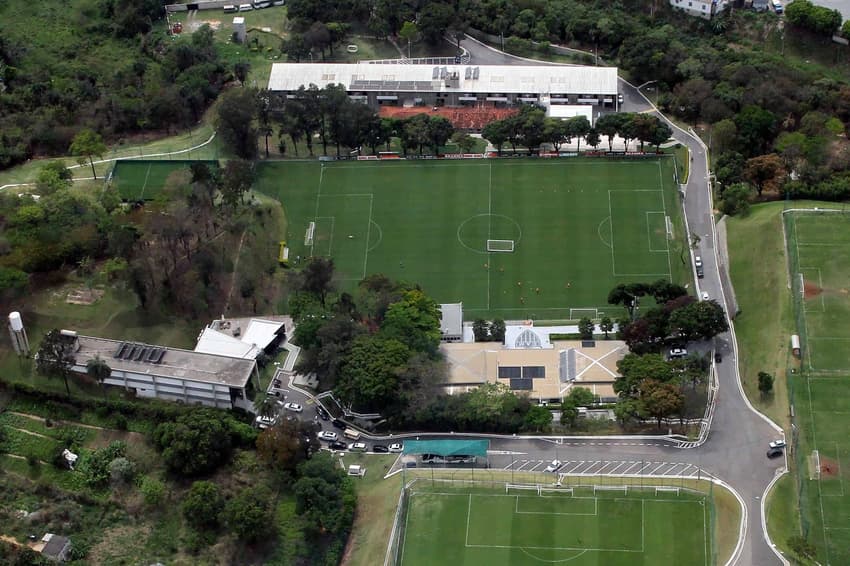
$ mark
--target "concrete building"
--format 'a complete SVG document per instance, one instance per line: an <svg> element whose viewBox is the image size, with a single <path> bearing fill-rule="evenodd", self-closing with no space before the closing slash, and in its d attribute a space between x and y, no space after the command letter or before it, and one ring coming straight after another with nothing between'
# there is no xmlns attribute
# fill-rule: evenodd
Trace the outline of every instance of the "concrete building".
<svg viewBox="0 0 850 566"><path fill-rule="evenodd" d="M287 320L291 329L292 322L290 317L272 316L263 318L234 318L228 319L222 318L213 321L203 329L194 348L195 352L255 360L262 352L271 353L286 336L286 326Z"/></svg>
<svg viewBox="0 0 850 566"><path fill-rule="evenodd" d="M41 540L31 546L34 551L40 553L43 557L52 562L61 563L67 562L70 558L72 548L71 541L66 537L48 533L43 536Z"/></svg>
<svg viewBox="0 0 850 566"><path fill-rule="evenodd" d="M100 358L111 368L111 374L104 384L122 387L133 391L140 397L156 398L228 409L237 407L253 412L253 404L246 394L249 388L259 389L257 364L254 359L226 356L96 337L78 335L71 331L63 331L75 360L72 370L85 374L89 360Z"/></svg>
<svg viewBox="0 0 850 566"><path fill-rule="evenodd" d="M233 34L233 38L236 43L244 44L247 40L247 30L245 20L245 18L241 16L234 17L232 22Z"/></svg>
<svg viewBox="0 0 850 566"><path fill-rule="evenodd" d="M274 63L271 68L268 89L290 97L301 87L313 84L320 88L333 84L342 84L351 99L363 102L374 108L383 106L472 107L482 106L507 107L530 102L545 107L553 105L583 105L616 110L618 92L617 69L612 67L558 66L529 65L525 66L465 65L438 66L405 64L382 64Z"/></svg>
<svg viewBox="0 0 850 566"><path fill-rule="evenodd" d="M445 343L440 346L449 364L449 378L443 387L450 393L460 393L485 383L502 383L517 392L527 392L532 399L548 403L559 403L572 387L585 387L605 401L616 400L613 384L619 375L616 363L629 352L625 342L614 340L598 341L550 340L548 327L534 327L530 325L509 325L506 329L505 342L501 344L489 342L477 343Z"/></svg>
<svg viewBox="0 0 850 566"><path fill-rule="evenodd" d="M727 0L669 0L671 6L693 16L701 17L705 19L710 19L724 9Z"/></svg>
<svg viewBox="0 0 850 566"><path fill-rule="evenodd" d="M462 303L454 303L450 304L441 304L439 308L441 312L440 326L441 332L441 340L445 342L459 342L463 340L463 311Z"/></svg>

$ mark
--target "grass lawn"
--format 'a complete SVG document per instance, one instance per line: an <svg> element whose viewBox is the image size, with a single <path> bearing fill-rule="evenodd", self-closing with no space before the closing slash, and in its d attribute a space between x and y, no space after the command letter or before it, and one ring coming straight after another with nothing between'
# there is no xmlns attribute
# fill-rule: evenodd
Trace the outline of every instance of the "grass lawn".
<svg viewBox="0 0 850 566"><path fill-rule="evenodd" d="M687 283L688 276L678 198L673 185L672 159L629 161L579 159L558 161L514 160L370 163L354 162L328 164L271 162L260 165L256 190L282 201L288 222L286 238L293 257L324 256L334 258L341 288L350 290L369 273L383 273L393 278L415 281L440 303L462 301L469 317L500 316L509 319L575 319L608 311L619 315L620 309L607 305L607 292L618 283L664 279ZM487 240L512 241L513 253L487 251ZM311 222L315 227L312 244L304 243ZM674 237L668 238L668 221Z"/></svg>
<svg viewBox="0 0 850 566"><path fill-rule="evenodd" d="M789 361L789 336L793 327L793 311L787 288L788 283L781 217L783 203L770 203L754 206L747 217L727 217L728 239L731 277L741 312L734 321L739 344L739 368L744 388L749 398L757 407L786 428L790 425L788 414L788 393L784 378ZM761 396L757 388L757 375L762 370L775 376L773 395Z"/></svg>
<svg viewBox="0 0 850 566"><path fill-rule="evenodd" d="M218 169L218 162L213 160L196 160L192 161L182 160L122 160L116 162L112 171L112 181L120 196L127 200L152 200L164 189L170 176L176 173L187 172L193 163L205 163L212 173Z"/></svg>
<svg viewBox="0 0 850 566"><path fill-rule="evenodd" d="M427 480L413 486L410 491L400 563L406 565L459 563L472 565L527 564L569 561L578 565L603 563L607 565L658 564L709 564L713 561L710 523L712 512L703 494L656 492L654 488L642 491L596 491L591 487L539 494L532 491L459 487L437 483L433 488Z"/></svg>

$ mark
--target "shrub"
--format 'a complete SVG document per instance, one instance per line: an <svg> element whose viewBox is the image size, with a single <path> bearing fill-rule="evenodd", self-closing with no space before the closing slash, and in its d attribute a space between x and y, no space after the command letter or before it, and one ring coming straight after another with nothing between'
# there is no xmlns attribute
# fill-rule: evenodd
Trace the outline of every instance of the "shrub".
<svg viewBox="0 0 850 566"><path fill-rule="evenodd" d="M113 418L113 425L115 429L122 431L126 431L128 427L128 420L124 415L120 414L116 414Z"/></svg>
<svg viewBox="0 0 850 566"><path fill-rule="evenodd" d="M208 481L198 481L193 483L182 504L182 510L185 520L194 528L200 530L213 530L219 526L219 516L224 507L224 500L217 485Z"/></svg>
<svg viewBox="0 0 850 566"><path fill-rule="evenodd" d="M108 468L111 482L114 484L129 484L133 479L136 472L134 463L125 457L117 457L110 463Z"/></svg>
<svg viewBox="0 0 850 566"><path fill-rule="evenodd" d="M89 486L95 488L101 487L107 483L111 478L110 469L110 464L117 458L125 456L126 450L126 444L119 441L114 441L104 448L98 449L82 457L78 468L84 478L85 483Z"/></svg>
<svg viewBox="0 0 850 566"><path fill-rule="evenodd" d="M145 476L142 480L139 488L145 503L150 506L158 506L164 501L166 493L166 488L164 483L157 479L147 476Z"/></svg>

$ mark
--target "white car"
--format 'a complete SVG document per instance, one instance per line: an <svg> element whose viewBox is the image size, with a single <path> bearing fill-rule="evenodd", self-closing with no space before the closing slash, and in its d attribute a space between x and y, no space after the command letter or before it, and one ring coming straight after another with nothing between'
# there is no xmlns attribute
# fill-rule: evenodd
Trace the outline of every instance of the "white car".
<svg viewBox="0 0 850 566"><path fill-rule="evenodd" d="M351 451L360 452L364 452L368 449L367 448L366 444L362 442L355 442L349 446L349 450Z"/></svg>
<svg viewBox="0 0 850 566"><path fill-rule="evenodd" d="M296 403L290 402L288 402L284 404L284 409L294 412L298 413L302 412L303 409L301 405Z"/></svg>
<svg viewBox="0 0 850 566"><path fill-rule="evenodd" d="M787 445L786 444L785 440L776 440L769 443L769 447L772 449L775 448L783 448Z"/></svg>
<svg viewBox="0 0 850 566"><path fill-rule="evenodd" d="M389 452L394 453L398 453L403 451L403 444L399 443L394 443L389 446Z"/></svg>
<svg viewBox="0 0 850 566"><path fill-rule="evenodd" d="M331 441L336 441L338 438L338 433L331 431L323 431L325 430L319 432L317 436L320 440Z"/></svg>
<svg viewBox="0 0 850 566"><path fill-rule="evenodd" d="M701 293L701 299L704 301L708 301L710 297L709 298L709 294L705 291L704 291L702 292Z"/></svg>
<svg viewBox="0 0 850 566"><path fill-rule="evenodd" d="M688 354L687 350L683 348L672 348L669 353L669 357L672 359L679 358L685 358Z"/></svg>
<svg viewBox="0 0 850 566"><path fill-rule="evenodd" d="M554 472L558 470L563 464L560 460L555 459L546 467L544 471L547 472Z"/></svg>

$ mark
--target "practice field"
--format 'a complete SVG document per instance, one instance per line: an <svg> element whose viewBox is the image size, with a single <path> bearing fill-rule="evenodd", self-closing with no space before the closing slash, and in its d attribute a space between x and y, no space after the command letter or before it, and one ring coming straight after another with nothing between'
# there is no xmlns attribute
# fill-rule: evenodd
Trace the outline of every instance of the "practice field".
<svg viewBox="0 0 850 566"><path fill-rule="evenodd" d="M213 170L218 168L218 162L213 160L117 160L111 174L111 180L123 200L150 200L156 197L165 186L168 179L172 174L184 171L188 171L192 163L204 163Z"/></svg>
<svg viewBox="0 0 850 566"><path fill-rule="evenodd" d="M619 282L666 280L687 281L687 263L682 260L684 240L671 158L639 160L493 160L421 162L266 163L260 167L257 189L282 201L288 218L287 241L297 262L311 256L333 257L342 286L349 289L368 274L379 273L419 284L439 302L462 302L468 316L546 319L569 319L621 312L606 304L607 292Z"/></svg>
<svg viewBox="0 0 850 566"><path fill-rule="evenodd" d="M791 375L790 382L799 431L794 453L800 474L800 492L804 529L809 539L818 549L818 561L823 564L850 564L850 436L850 329L846 323L850 314L850 214L811 212L786 213L785 223L794 295L802 344L801 375ZM848 476L848 485L844 486L844 476Z"/></svg>
<svg viewBox="0 0 850 566"><path fill-rule="evenodd" d="M713 564L711 536L712 513L706 496L679 490L666 491L653 488L604 491L595 491L593 487L549 489L538 493L533 490L508 488L492 489L454 487L445 484L432 487L416 484L409 493L400 546L398 563L404 566L451 564L494 566L521 564L548 564L569 562L570 566L687 564L693 566Z"/></svg>

